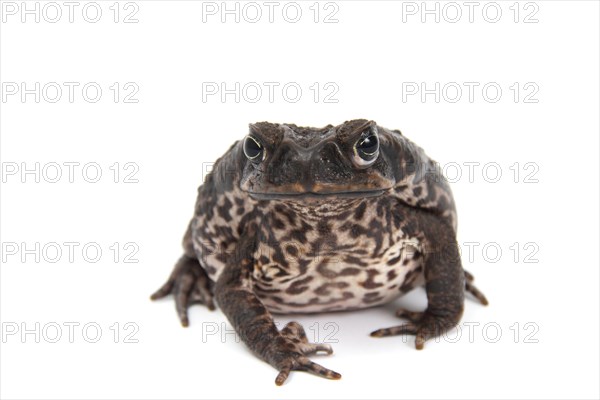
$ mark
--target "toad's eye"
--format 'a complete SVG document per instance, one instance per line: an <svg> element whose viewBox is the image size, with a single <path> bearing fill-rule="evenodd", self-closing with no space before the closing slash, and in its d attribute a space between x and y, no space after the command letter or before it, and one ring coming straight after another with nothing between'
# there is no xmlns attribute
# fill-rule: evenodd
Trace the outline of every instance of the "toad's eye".
<svg viewBox="0 0 600 400"><path fill-rule="evenodd" d="M370 131L362 135L360 139L356 143L354 147L354 158L356 163L360 166L367 166L373 163L376 159L379 153L379 140L376 132Z"/></svg>
<svg viewBox="0 0 600 400"><path fill-rule="evenodd" d="M264 158L264 153L265 155L264 149L257 139L252 136L247 136L244 140L243 150L245 155L249 160L254 161L262 161Z"/></svg>

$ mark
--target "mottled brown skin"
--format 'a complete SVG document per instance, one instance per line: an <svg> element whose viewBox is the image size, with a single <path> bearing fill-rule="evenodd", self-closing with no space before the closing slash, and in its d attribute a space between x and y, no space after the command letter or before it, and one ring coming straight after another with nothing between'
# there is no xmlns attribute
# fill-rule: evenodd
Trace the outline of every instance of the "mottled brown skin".
<svg viewBox="0 0 600 400"><path fill-rule="evenodd" d="M308 128L285 124L260 123L251 125L248 137L236 143L213 165L213 171L199 188L194 215L183 240L184 252L168 280L151 298L155 300L173 293L178 314L183 325L188 326L187 307L198 302L214 310L213 296L242 339L254 353L280 371L275 383L282 384L292 370L308 371L333 380L342 376L311 361L307 356L320 352L331 354L331 346L309 343L302 327L294 321L279 331L275 325L271 313L308 313L355 309L383 304L419 286L425 285L428 302L427 310L420 312L399 309L396 316L409 320L405 324L372 332L375 337L405 334L416 335L416 349L422 349L425 341L441 334L455 326L463 314L465 289L485 305L488 301L473 284L473 277L462 268L456 238L456 212L450 188L433 161L419 148L397 131L391 131L366 120L353 120L334 127Z"/></svg>

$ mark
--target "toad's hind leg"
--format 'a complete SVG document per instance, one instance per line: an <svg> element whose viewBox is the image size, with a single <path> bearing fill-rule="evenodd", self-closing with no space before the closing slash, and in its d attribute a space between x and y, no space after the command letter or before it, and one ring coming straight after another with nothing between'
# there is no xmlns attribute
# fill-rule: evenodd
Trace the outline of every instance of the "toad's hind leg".
<svg viewBox="0 0 600 400"><path fill-rule="evenodd" d="M462 316L464 306L465 278L453 229L448 224L439 222L431 216L423 215L420 219L424 230L426 251L423 258L424 266L425 286L427 294L428 304L427 309L422 313L407 312L401 309L399 315L407 318L410 322L397 326L376 330L370 336L379 337L408 334L416 336L415 345L418 350L422 349L426 340L439 336L455 326Z"/></svg>
<svg viewBox="0 0 600 400"><path fill-rule="evenodd" d="M472 274L465 270L464 272L465 276L465 290L472 295L483 305L489 305L488 301L484 294L473 284L474 278Z"/></svg>
<svg viewBox="0 0 600 400"><path fill-rule="evenodd" d="M186 328L189 324L188 313L189 306L193 304L205 304L210 311L215 309L213 298L212 283L203 267L200 264L194 251L191 239L191 227L189 227L184 237L183 244L185 252L177 262L169 278L151 297L152 300L163 298L170 294L174 294L176 310L182 325Z"/></svg>
<svg viewBox="0 0 600 400"><path fill-rule="evenodd" d="M204 269L202 268L197 259L193 259L183 255L176 264L171 274L166 283L151 296L152 301L165 297L170 294L174 295L176 310L181 322L182 326L186 327L189 325L188 312L189 306L193 304L205 304L210 311L215 309L211 287L211 283Z"/></svg>
<svg viewBox="0 0 600 400"><path fill-rule="evenodd" d="M484 305L488 305L488 302L486 298L472 283L474 279L472 274L465 270L464 272L465 276L465 291L470 293L480 301ZM419 323L425 314L425 312L420 312L407 310L403 308L396 309L396 316L400 318L405 319L409 321L414 324Z"/></svg>

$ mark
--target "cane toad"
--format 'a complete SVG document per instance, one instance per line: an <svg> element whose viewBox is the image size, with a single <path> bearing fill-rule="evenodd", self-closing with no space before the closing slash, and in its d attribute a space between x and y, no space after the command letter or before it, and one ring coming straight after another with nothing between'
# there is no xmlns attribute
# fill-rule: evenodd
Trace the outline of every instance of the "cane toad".
<svg viewBox="0 0 600 400"><path fill-rule="evenodd" d="M484 305L488 302L472 283L472 276L463 270L456 241L456 213L453 197L448 184L432 160L398 130L389 130L367 120L352 120L339 125L313 128L263 122L251 125L247 136L233 145L215 164L198 191L194 214L183 240L184 252L168 280L151 298L156 299L173 294L181 324L188 326L187 308L194 303L201 303L213 310L215 300L246 345L257 355L280 371L275 382L281 385L292 370L305 370L334 380L342 376L311 361L308 356L317 352L332 353L329 345L309 343L301 324L292 321L279 331L274 323L272 313L312 313L373 307L389 302L417 287L424 285L429 305L423 313L399 309L397 315L409 321L404 324L371 332L376 337L404 334L416 335L416 349L423 349L424 342L454 327L462 316L465 291L470 292Z"/></svg>

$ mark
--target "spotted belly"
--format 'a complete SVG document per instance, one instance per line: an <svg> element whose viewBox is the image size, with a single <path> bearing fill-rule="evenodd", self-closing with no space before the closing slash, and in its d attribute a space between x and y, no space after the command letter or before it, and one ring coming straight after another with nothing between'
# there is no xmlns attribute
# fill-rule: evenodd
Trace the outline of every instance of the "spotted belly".
<svg viewBox="0 0 600 400"><path fill-rule="evenodd" d="M255 292L270 311L276 313L310 313L367 308L387 303L424 283L422 257L419 244L416 240L405 239L397 241L379 256L374 258L367 255L358 256L350 250L330 253L321 257L304 258L298 257L295 263L290 259L286 268L282 268L281 263L274 263L266 256L258 257L253 273Z"/></svg>

